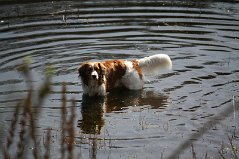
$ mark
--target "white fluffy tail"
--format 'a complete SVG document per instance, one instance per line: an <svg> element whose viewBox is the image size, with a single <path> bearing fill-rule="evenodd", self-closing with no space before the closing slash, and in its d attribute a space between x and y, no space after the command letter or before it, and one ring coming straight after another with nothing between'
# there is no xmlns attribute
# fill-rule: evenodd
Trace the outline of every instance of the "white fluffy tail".
<svg viewBox="0 0 239 159"><path fill-rule="evenodd" d="M155 55L143 58L138 60L139 64L139 66L142 70L144 75L155 75L158 71L158 70L162 68L166 68L171 70L172 68L172 62L170 58L167 54L157 54Z"/></svg>

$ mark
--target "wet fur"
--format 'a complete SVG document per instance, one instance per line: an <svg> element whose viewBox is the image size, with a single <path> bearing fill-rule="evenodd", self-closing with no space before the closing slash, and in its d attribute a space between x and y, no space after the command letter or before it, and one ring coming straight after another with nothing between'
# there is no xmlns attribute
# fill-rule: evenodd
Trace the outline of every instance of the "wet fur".
<svg viewBox="0 0 239 159"><path fill-rule="evenodd" d="M144 75L153 74L161 68L172 68L172 63L168 55L162 54L158 54L152 56L143 58L138 60L109 60L101 62L88 62L84 63L78 68L78 72L82 82L83 94L91 96L105 96L109 92L115 88L124 87L131 90L139 90L143 88L144 82Z"/></svg>

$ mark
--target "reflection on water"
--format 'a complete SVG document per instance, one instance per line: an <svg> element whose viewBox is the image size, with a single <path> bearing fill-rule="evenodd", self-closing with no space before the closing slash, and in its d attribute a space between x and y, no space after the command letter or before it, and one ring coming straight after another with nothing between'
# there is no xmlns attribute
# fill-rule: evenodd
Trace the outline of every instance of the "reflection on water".
<svg viewBox="0 0 239 159"><path fill-rule="evenodd" d="M97 98L91 98L87 96L83 96L82 103L81 107L82 119L78 121L78 126L82 131L83 133L88 134L100 134L101 128L103 127L104 123L103 115L104 111L104 98L99 97Z"/></svg>
<svg viewBox="0 0 239 159"><path fill-rule="evenodd" d="M169 104L169 96L156 93L152 91L132 91L121 89L123 90L118 90L110 93L105 97L91 97L83 95L81 109L82 119L78 121L78 127L81 129L82 133L89 134L100 134L101 130L104 125L104 114L113 112L116 113L123 113L125 109L130 106L138 107L141 106L147 106L151 109L156 109L158 110L166 108Z"/></svg>

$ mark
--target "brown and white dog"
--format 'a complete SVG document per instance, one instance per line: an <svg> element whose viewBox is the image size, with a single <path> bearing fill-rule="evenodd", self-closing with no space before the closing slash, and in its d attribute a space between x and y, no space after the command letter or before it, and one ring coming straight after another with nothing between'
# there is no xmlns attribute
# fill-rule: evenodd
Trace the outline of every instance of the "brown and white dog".
<svg viewBox="0 0 239 159"><path fill-rule="evenodd" d="M143 88L144 82L144 75L154 75L159 69L163 68L167 68L172 69L172 64L171 60L169 56L165 54L158 54L140 59L132 60L108 60L100 62L88 62L84 63L78 68L79 76L82 82L83 94L91 96L105 96L109 92L115 88L124 87L130 90L139 90Z"/></svg>

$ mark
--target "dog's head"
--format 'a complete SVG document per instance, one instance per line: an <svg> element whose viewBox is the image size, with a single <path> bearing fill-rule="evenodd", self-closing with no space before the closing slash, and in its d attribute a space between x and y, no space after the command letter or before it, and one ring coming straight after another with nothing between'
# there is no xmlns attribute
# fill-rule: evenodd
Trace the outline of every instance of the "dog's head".
<svg viewBox="0 0 239 159"><path fill-rule="evenodd" d="M103 82L103 77L105 76L106 72L106 68L102 63L98 62L97 63L91 62L86 62L88 63L83 63L78 69L79 77L81 77L82 81L85 85L89 85L89 82L95 81L94 84L95 82L96 84L96 80L99 85Z"/></svg>

